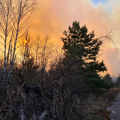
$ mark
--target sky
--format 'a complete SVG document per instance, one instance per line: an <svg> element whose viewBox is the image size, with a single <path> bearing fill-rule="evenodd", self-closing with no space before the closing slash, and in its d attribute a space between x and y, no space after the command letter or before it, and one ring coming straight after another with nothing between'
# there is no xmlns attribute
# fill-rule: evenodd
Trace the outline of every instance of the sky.
<svg viewBox="0 0 120 120"><path fill-rule="evenodd" d="M95 6L96 5L100 3L104 3L109 0L92 0L92 2Z"/></svg>
<svg viewBox="0 0 120 120"><path fill-rule="evenodd" d="M60 38L63 36L63 32L64 30L68 30L68 26L71 25L73 21L78 21L80 22L80 26L86 25L88 29L88 32L95 31L96 38L99 37L107 35L112 29L111 35L110 33L112 39L116 45L117 47L117 51L115 47L115 46L111 41L105 40L101 49L100 53L102 53L98 59L100 60L104 60L105 63L108 69L107 73L110 73L112 77L112 75L118 76L120 72L120 14L120 0L37 0L37 5L36 10L32 17L30 21L31 26L31 33L34 34L47 35L51 38L51 40L57 44L57 45L62 46L62 43Z"/></svg>

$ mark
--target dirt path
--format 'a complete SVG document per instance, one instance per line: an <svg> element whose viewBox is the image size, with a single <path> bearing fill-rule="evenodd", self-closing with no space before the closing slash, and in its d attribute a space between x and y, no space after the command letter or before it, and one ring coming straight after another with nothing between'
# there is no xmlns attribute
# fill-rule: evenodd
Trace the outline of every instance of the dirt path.
<svg viewBox="0 0 120 120"><path fill-rule="evenodd" d="M120 120L120 93L119 93L114 100L112 104L113 105L109 107L108 110L110 110L112 113L110 115L111 120Z"/></svg>

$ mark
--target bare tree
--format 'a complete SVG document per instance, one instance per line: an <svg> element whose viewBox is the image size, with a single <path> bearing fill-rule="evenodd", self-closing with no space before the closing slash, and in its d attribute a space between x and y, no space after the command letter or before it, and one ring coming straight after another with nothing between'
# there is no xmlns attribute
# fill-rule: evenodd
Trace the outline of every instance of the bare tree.
<svg viewBox="0 0 120 120"><path fill-rule="evenodd" d="M52 44L48 36L44 37L42 37L39 35L37 35L34 39L33 44L31 45L34 45L30 47L32 47L32 52L35 56L34 55L35 59L35 64L38 65L39 65L40 69L46 69L47 66L49 62L51 55L53 51L53 46L54 48L53 42Z"/></svg>
<svg viewBox="0 0 120 120"><path fill-rule="evenodd" d="M28 32L28 30L26 34L25 41L24 40L25 44L26 45L21 46L25 48L23 48L24 50L22 63L22 76L24 72L24 66L27 54L28 54L29 48L30 36Z"/></svg>
<svg viewBox="0 0 120 120"><path fill-rule="evenodd" d="M3 45L3 49L0 50L4 53L4 72L3 81L4 83L7 79L10 83L11 82L10 79L12 74L15 58L16 55L15 55L17 47L17 44L20 39L25 33L28 28L28 20L31 15L32 11L34 10L35 2L34 0L0 0L0 35L1 39L0 43ZM8 62L10 62L10 66L8 75L6 75L7 68L8 64ZM11 60L9 59L10 57L11 59Z"/></svg>
<svg viewBox="0 0 120 120"><path fill-rule="evenodd" d="M34 40L34 48L33 48L35 52L36 65L38 65L38 58L41 53L41 52L43 41L40 36L41 35L37 35Z"/></svg>

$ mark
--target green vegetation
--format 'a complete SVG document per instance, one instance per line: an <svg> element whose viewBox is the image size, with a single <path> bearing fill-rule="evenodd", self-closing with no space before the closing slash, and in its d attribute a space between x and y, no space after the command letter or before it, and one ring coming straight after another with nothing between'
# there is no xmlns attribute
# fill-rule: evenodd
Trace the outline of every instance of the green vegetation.
<svg viewBox="0 0 120 120"><path fill-rule="evenodd" d="M70 25L68 31L64 31L64 36L66 37L62 37L63 45L63 49L65 52L65 56L63 60L63 64L66 66L71 66L68 68L71 73L68 78L69 85L71 80L71 84L72 90L74 87L74 89L79 87L79 89L79 90L75 90L79 92L80 92L80 87L81 89L83 83L85 84L93 91L99 90L103 88L108 89L109 89L110 86L105 83L100 77L98 73L101 72L103 72L107 70L102 60L100 63L97 59L98 53L99 55L100 46L102 45L102 41L97 38L95 38L95 36L94 32L92 32L88 34L87 31L88 31L86 26L80 27L80 26L79 22L75 21L74 23L73 21L72 28ZM78 85L79 83L79 86Z"/></svg>
<svg viewBox="0 0 120 120"><path fill-rule="evenodd" d="M93 91L97 91L103 89L109 90L108 89L111 87L105 82L103 82L105 81L100 78L99 79L93 78L95 79L91 79L87 81L88 86L91 87L91 88Z"/></svg>

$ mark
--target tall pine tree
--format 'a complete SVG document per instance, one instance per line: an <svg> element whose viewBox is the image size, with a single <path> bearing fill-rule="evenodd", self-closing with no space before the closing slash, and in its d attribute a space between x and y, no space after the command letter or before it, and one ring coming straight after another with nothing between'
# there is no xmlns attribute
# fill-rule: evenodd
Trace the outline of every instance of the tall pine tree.
<svg viewBox="0 0 120 120"><path fill-rule="evenodd" d="M106 71L106 68L102 60L100 63L97 59L98 54L99 54L101 44L102 46L102 41L100 39L96 38L94 38L95 36L94 31L90 32L92 33L88 33L88 30L86 26L80 27L79 22L75 21L75 23L74 21L71 27L70 25L67 32L66 29L63 33L64 35L65 36L61 38L63 42L63 49L65 53L64 63L67 65L71 65L72 66L71 70L73 70L74 68L75 73L79 73L84 74L88 77L86 78L91 78L97 76L98 78L98 72L102 72Z"/></svg>

